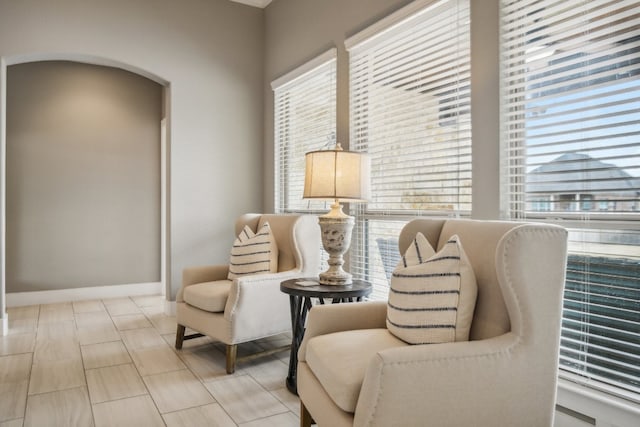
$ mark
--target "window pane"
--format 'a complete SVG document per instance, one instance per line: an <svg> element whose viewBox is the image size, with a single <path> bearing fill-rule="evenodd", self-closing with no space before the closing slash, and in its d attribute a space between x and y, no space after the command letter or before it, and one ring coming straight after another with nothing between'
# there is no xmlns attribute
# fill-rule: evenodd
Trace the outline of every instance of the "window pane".
<svg viewBox="0 0 640 427"><path fill-rule="evenodd" d="M278 212L301 212L325 209L325 203L321 201L303 200L305 165L305 153L311 151L334 145L336 132L336 61L334 57L300 76L274 89L275 129L275 146L276 172L275 207Z"/></svg>
<svg viewBox="0 0 640 427"><path fill-rule="evenodd" d="M426 12L417 14L382 36L353 48L351 52L351 122L352 128L351 149L369 152L372 162L372 198L367 207L367 212L378 211L392 212L424 211L471 212L471 149L469 33L469 12L468 1L440 2Z"/></svg>
<svg viewBox="0 0 640 427"><path fill-rule="evenodd" d="M403 220L379 219L369 219L365 217L357 219L352 238L352 247L350 251L350 260L357 260L357 270L351 269L359 272L358 278L372 282L373 290L369 298L375 300L387 300L389 285L392 273L400 259L400 254L398 246L398 238L401 230L407 221Z"/></svg>
<svg viewBox="0 0 640 427"><path fill-rule="evenodd" d="M502 105L504 154L503 210L509 218L555 221L570 228L570 240L560 360L562 369L638 393L640 388L640 241L637 224L640 207L640 5L634 1L575 0L563 1L502 0Z"/></svg>
<svg viewBox="0 0 640 427"><path fill-rule="evenodd" d="M471 128L470 105L470 27L469 4L468 0L425 2L424 8L408 16L401 17L392 25L350 47L350 70L351 138L350 149L369 152L371 159L371 200L365 205L358 205L353 211L357 218L350 253L350 270L358 277L371 281L374 285L373 299L387 299L389 277L398 259L397 238L407 217L419 215L465 215L471 212Z"/></svg>
<svg viewBox="0 0 640 427"><path fill-rule="evenodd" d="M565 292L560 361L562 368L575 373L581 373L604 382L612 382L633 391L640 391L640 294L640 230L609 230L580 228L570 230L569 254Z"/></svg>

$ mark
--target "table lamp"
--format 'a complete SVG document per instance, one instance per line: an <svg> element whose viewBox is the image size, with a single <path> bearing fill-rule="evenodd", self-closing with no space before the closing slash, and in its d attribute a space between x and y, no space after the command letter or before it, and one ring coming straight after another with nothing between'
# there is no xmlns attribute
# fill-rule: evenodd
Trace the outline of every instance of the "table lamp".
<svg viewBox="0 0 640 427"><path fill-rule="evenodd" d="M306 169L303 198L332 200L331 210L326 214L319 217L319 223L321 230L323 247L329 255L328 263L329 269L319 275L319 283L327 285L348 285L352 283L352 275L343 270L343 256L349 249L354 222L354 218L344 213L340 201L344 200L350 202L365 202L369 197L370 158L366 153L346 151L337 143L334 149L314 151L305 154Z"/></svg>

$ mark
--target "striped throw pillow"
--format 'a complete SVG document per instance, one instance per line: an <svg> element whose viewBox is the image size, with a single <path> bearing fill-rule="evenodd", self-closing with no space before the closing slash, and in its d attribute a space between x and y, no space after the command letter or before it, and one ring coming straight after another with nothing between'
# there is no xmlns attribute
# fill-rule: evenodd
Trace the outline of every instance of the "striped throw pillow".
<svg viewBox="0 0 640 427"><path fill-rule="evenodd" d="M405 266L399 265L392 274L387 311L387 328L395 336L411 344L423 344L462 341L468 340L477 294L477 286L473 270L463 249L458 236L454 234L439 252L419 263Z"/></svg>
<svg viewBox="0 0 640 427"><path fill-rule="evenodd" d="M418 232L415 237L411 245L407 249L398 264L397 268L401 268L420 264L433 256L435 252L433 248L426 238L422 233Z"/></svg>
<svg viewBox="0 0 640 427"><path fill-rule="evenodd" d="M228 279L232 280L238 277L255 274L270 273L277 272L278 264L278 250L274 236L268 223L266 223L255 233L246 225L234 242L231 252L229 268Z"/></svg>

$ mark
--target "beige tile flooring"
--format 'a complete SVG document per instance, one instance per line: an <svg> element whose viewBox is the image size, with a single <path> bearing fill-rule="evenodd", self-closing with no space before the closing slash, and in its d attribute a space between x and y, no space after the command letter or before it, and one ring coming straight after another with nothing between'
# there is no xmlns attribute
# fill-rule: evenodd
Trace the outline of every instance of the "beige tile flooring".
<svg viewBox="0 0 640 427"><path fill-rule="evenodd" d="M9 336L0 337L0 427L39 426L189 426L250 427L261 426L294 427L298 425L299 400L284 387L288 366L288 351L239 364L234 375L227 375L225 371L224 346L206 337L186 341L182 350L174 350L176 319L163 314L163 296L145 296L9 308ZM286 334L239 346L238 353L242 355L288 343L291 335Z"/></svg>

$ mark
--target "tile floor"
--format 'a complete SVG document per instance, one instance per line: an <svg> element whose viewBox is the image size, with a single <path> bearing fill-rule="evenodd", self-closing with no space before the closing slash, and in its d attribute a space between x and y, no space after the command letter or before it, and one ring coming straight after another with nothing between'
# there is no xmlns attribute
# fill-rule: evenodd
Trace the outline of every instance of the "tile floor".
<svg viewBox="0 0 640 427"><path fill-rule="evenodd" d="M186 341L181 351L174 350L176 319L163 314L163 296L145 296L9 308L9 336L0 337L0 427L38 426L161 426L278 427L299 426L299 399L285 388L289 353L285 352L239 364L234 375L227 375L225 369L224 346L206 337ZM286 334L239 346L238 352L240 356L262 349L277 347L290 342L290 335Z"/></svg>

